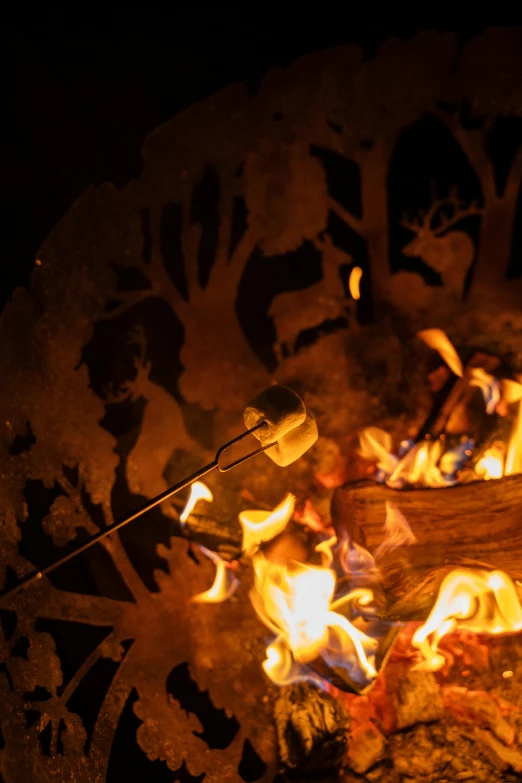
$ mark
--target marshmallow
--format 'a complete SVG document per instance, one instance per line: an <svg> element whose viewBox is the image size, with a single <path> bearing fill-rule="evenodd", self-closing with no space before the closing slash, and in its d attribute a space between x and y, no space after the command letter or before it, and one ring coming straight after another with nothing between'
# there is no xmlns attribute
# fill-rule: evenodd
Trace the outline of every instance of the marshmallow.
<svg viewBox="0 0 522 783"><path fill-rule="evenodd" d="M249 430L264 420L268 425L253 433L263 445L276 444L265 452L278 465L287 466L304 454L315 442L318 436L317 426L313 415L306 411L303 401L296 393L284 386L274 385L267 389L251 401L244 413L245 424Z"/></svg>
<svg viewBox="0 0 522 783"><path fill-rule="evenodd" d="M275 463L281 466L286 466L295 461L305 453L316 441L318 437L318 431L315 419L311 413L307 412L305 420L302 424L290 431L279 439L276 444L265 452Z"/></svg>
<svg viewBox="0 0 522 783"><path fill-rule="evenodd" d="M292 390L282 385L272 385L254 398L244 411L244 419L247 429L251 429L262 422L266 422L268 426L261 428L254 433L263 445L274 443L289 432L305 422L306 412L303 400Z"/></svg>

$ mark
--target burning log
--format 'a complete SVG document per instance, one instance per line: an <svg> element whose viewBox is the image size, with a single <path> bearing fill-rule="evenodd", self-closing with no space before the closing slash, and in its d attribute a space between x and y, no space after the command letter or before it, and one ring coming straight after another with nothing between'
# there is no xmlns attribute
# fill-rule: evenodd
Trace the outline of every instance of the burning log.
<svg viewBox="0 0 522 783"><path fill-rule="evenodd" d="M450 569L461 566L503 570L514 579L522 579L522 528L520 524L520 506L522 498L522 475L514 475L497 480L476 482L443 489L416 489L400 491L369 481L361 481L343 486L335 491L332 504L332 521L339 537L348 535L351 541L374 553L385 544L388 534L384 526L387 508L391 504L405 517L416 542L384 553L377 561L381 579L381 591L386 597L390 613L397 619L426 619L432 607L442 581Z"/></svg>

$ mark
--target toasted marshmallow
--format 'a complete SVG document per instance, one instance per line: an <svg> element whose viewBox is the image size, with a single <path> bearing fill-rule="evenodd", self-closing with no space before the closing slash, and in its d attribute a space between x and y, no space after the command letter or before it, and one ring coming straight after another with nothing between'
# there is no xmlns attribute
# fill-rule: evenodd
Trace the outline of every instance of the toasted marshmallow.
<svg viewBox="0 0 522 783"><path fill-rule="evenodd" d="M277 465L284 466L289 465L305 453L317 440L318 432L315 420L312 414L306 411L303 400L289 388L279 385L273 385L254 398L245 410L244 419L247 428L250 429L265 421L265 426L253 433L264 446L274 442L274 446L265 452Z"/></svg>
<svg viewBox="0 0 522 783"><path fill-rule="evenodd" d="M281 437L274 446L265 452L275 463L281 466L286 466L295 461L305 453L316 441L318 437L318 431L315 419L311 413L307 412L305 420L302 424L291 430Z"/></svg>

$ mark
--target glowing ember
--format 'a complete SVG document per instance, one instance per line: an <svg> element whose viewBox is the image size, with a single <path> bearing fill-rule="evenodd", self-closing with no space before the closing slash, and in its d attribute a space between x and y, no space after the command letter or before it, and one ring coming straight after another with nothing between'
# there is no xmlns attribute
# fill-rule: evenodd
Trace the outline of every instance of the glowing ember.
<svg viewBox="0 0 522 783"><path fill-rule="evenodd" d="M348 284L350 293L354 300L360 300L360 283L363 273L360 267L354 266L351 271Z"/></svg>
<svg viewBox="0 0 522 783"><path fill-rule="evenodd" d="M180 516L180 521L183 525L187 520L190 514L191 514L199 500L206 500L211 502L214 499L211 491L203 482L196 481L191 486L188 498L184 508Z"/></svg>
<svg viewBox="0 0 522 783"><path fill-rule="evenodd" d="M217 603L222 602L231 597L239 585L239 581L218 554L211 551L202 546L198 547L203 554L215 563L216 567L215 579L211 588L206 591L192 597L191 601L197 603Z"/></svg>
<svg viewBox="0 0 522 783"><path fill-rule="evenodd" d="M444 332L439 329L429 329L418 332L418 337L430 347L438 351L442 358L455 375L463 378L463 368L462 363L454 347Z"/></svg>
<svg viewBox="0 0 522 783"><path fill-rule="evenodd" d="M465 569L456 569L445 577L441 585L436 602L426 622L413 634L412 643L420 652L424 659L414 667L420 670L436 671L444 665L446 659L438 650L439 641L446 635L457 629L462 629L478 633L497 634L522 630L522 607L518 598L515 586L511 579L503 572Z"/></svg>
<svg viewBox="0 0 522 783"><path fill-rule="evenodd" d="M304 526L316 532L324 531L327 526L326 524L314 507L309 499L307 499L304 505L300 510L296 509L294 515L294 519Z"/></svg>

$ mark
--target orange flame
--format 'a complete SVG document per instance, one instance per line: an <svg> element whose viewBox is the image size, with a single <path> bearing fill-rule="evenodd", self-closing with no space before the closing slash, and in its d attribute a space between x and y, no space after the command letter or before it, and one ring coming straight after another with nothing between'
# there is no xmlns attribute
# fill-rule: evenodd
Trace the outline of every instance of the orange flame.
<svg viewBox="0 0 522 783"><path fill-rule="evenodd" d="M351 295L354 300L360 300L360 283L363 273L362 269L357 266L352 268L349 278L348 284L349 290Z"/></svg>
<svg viewBox="0 0 522 783"><path fill-rule="evenodd" d="M413 635L412 644L418 648L424 659L414 667L419 670L435 671L441 668L445 661L444 657L438 650L438 644L445 635L457 629L462 629L478 633L498 634L522 630L522 606L519 601L514 583L505 573L498 571L463 569L456 569L447 575L441 585L436 602L426 622Z"/></svg>
<svg viewBox="0 0 522 783"><path fill-rule="evenodd" d="M505 466L505 475L511 475L517 473L522 473L522 398L518 404L518 410L517 414L507 451Z"/></svg>
<svg viewBox="0 0 522 783"><path fill-rule="evenodd" d="M359 434L359 441L360 445L359 452L364 459L373 460L377 460L377 467L387 474L392 473L397 465L398 459L392 453L392 438L390 434L380 428L374 427L365 427Z"/></svg>
<svg viewBox="0 0 522 783"><path fill-rule="evenodd" d="M203 482L195 481L190 488L190 492L183 510L180 515L180 522L184 524L194 509L199 500L206 500L211 502L214 499L211 491Z"/></svg>
<svg viewBox="0 0 522 783"><path fill-rule="evenodd" d="M431 348L438 351L444 361L456 376L463 377L463 368L461 360L452 344L445 333L439 329L427 329L417 333L417 336Z"/></svg>
<svg viewBox="0 0 522 783"><path fill-rule="evenodd" d="M215 563L216 567L216 572L213 585L207 590L192 597L191 601L197 603L217 603L225 601L233 594L239 585L239 581L218 554L200 545L200 549L203 554Z"/></svg>
<svg viewBox="0 0 522 783"><path fill-rule="evenodd" d="M271 511L257 510L246 510L238 514L243 533L242 548L246 554L251 555L258 549L261 544L269 541L282 532L286 527L293 514L295 506L295 496L289 493L279 505Z"/></svg>

